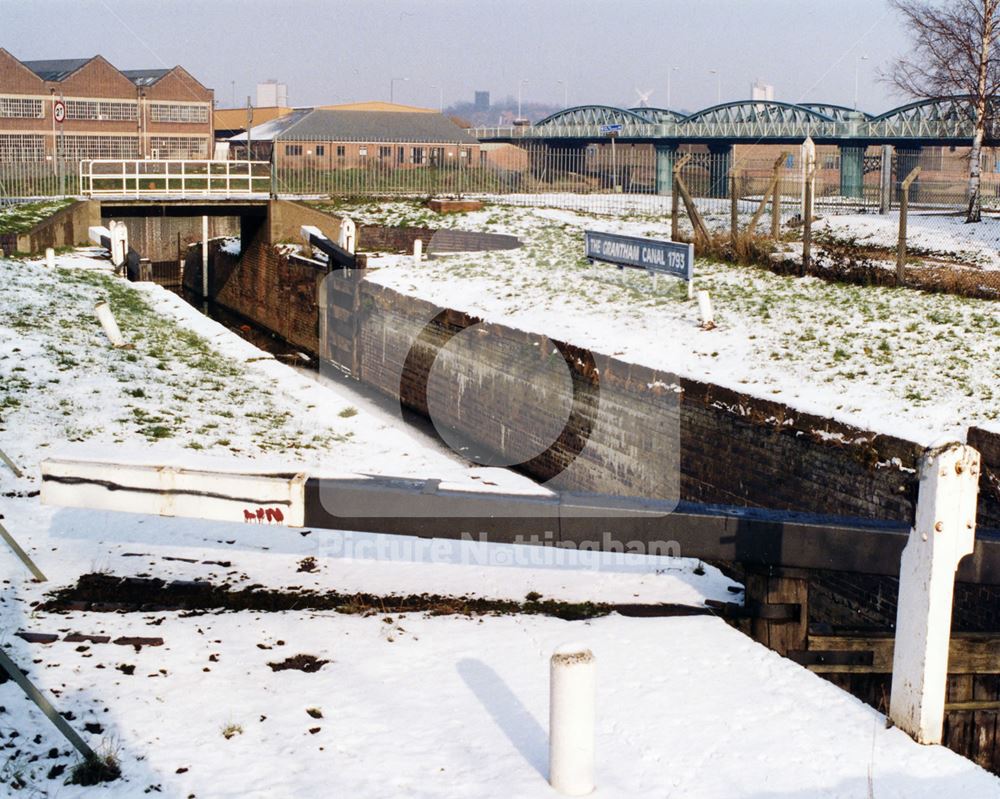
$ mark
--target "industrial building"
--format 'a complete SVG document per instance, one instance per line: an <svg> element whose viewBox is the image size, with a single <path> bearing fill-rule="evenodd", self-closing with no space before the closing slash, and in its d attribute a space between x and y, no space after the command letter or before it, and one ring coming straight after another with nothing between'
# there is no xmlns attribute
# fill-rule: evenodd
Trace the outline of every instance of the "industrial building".
<svg viewBox="0 0 1000 799"><path fill-rule="evenodd" d="M437 111L388 103L373 102L318 108L297 109L253 128L229 139L233 158L247 158L248 137L250 153L254 160L270 160L277 167L327 170L373 166L411 167L479 164L480 142Z"/></svg>
<svg viewBox="0 0 1000 799"><path fill-rule="evenodd" d="M99 55L88 58L22 61L0 47L0 161L43 161L56 157L69 160L110 158L115 159L200 159L212 156L214 91L204 86L181 66L142 70L120 70Z"/></svg>

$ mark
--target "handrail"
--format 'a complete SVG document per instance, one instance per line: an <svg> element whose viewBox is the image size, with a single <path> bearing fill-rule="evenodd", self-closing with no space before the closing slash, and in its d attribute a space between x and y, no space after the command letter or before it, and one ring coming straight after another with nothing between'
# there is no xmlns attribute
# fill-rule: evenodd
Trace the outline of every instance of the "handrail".
<svg viewBox="0 0 1000 799"><path fill-rule="evenodd" d="M79 162L80 195L91 197L164 198L267 198L271 188L271 166L269 162L258 161L166 159L84 159Z"/></svg>

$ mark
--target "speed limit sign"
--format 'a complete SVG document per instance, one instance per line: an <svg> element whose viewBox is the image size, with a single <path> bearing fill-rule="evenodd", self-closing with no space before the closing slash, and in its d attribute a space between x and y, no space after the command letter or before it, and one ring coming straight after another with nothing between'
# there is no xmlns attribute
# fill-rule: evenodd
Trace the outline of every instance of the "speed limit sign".
<svg viewBox="0 0 1000 799"><path fill-rule="evenodd" d="M64 102L62 99L54 101L53 112L55 122L62 124L66 117L66 107Z"/></svg>

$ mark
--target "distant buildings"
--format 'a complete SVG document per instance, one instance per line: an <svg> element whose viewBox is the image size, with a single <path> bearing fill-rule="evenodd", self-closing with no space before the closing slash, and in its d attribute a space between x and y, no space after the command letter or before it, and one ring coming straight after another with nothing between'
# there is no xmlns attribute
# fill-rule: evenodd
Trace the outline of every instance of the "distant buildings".
<svg viewBox="0 0 1000 799"><path fill-rule="evenodd" d="M756 79L751 85L751 100L756 101L765 101L769 102L774 100L774 86L769 84L764 83L761 79Z"/></svg>
<svg viewBox="0 0 1000 799"><path fill-rule="evenodd" d="M490 92L486 91L476 90L474 96L474 104L473 109L476 111L488 111L491 105L490 98Z"/></svg>
<svg viewBox="0 0 1000 799"><path fill-rule="evenodd" d="M179 65L169 69L119 70L100 55L91 58L21 61L0 47L0 161L39 161L56 157L68 159L208 158L212 155L214 94Z"/></svg>
<svg viewBox="0 0 1000 799"><path fill-rule="evenodd" d="M273 79L256 85L256 107L285 107L288 105L287 98L287 85Z"/></svg>
<svg viewBox="0 0 1000 799"><path fill-rule="evenodd" d="M252 128L249 137L250 156L256 160L271 160L276 167L327 170L384 166L389 167L462 166L478 164L480 156L480 143L440 113L432 110L381 102L370 102L317 108L296 109ZM234 158L247 158L247 136L245 132L228 139Z"/></svg>

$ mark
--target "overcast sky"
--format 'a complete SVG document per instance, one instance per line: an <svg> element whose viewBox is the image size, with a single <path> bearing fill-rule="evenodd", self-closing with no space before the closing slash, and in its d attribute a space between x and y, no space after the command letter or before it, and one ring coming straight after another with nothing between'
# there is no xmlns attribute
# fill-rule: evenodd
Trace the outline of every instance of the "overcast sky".
<svg viewBox="0 0 1000 799"><path fill-rule="evenodd" d="M667 105L667 74L672 75L671 106L692 111L715 103L718 87L712 68L720 71L722 101L746 98L755 77L775 86L776 99L792 102L807 100L853 105L856 65L860 65L860 106L871 113L890 109L904 101L876 79L876 69L907 49L907 37L884 0L0 0L0 44L22 60L103 55L122 69L182 65L215 91L220 107L231 107L234 94L242 105L257 83L272 78L287 84L290 104L305 105L389 98L391 78L409 78L395 85L396 102L436 107L442 86L445 104L471 99L476 88L490 91L494 100L515 94L523 78L523 100L562 105L565 80L570 104L637 105L636 89L651 91L649 105Z"/></svg>

